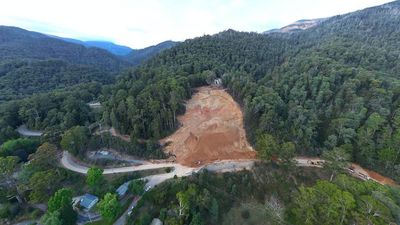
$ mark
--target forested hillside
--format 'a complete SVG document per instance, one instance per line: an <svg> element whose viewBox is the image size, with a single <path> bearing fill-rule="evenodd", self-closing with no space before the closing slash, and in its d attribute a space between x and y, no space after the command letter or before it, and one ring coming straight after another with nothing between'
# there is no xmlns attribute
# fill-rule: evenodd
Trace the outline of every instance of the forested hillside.
<svg viewBox="0 0 400 225"><path fill-rule="evenodd" d="M85 83L96 82L103 84L109 84L113 82L116 74L130 64L121 59L104 50L96 48L87 48L81 45L70 43L42 34L28 31L14 27L0 26L0 104L11 100L22 99L30 96L34 94L47 93L57 89L72 88L76 85Z"/></svg>
<svg viewBox="0 0 400 225"><path fill-rule="evenodd" d="M78 84L91 82L95 81L104 84L110 83L114 80L114 76L111 74L88 66L71 64L60 60L46 60L24 61L15 60L8 62L0 62L0 103L10 100L24 98L36 93L43 93L51 91L55 89L60 89L73 86Z"/></svg>
<svg viewBox="0 0 400 225"><path fill-rule="evenodd" d="M105 71L113 72L117 72L125 66L124 62L120 60L115 56L105 50L97 48L87 48L81 45L70 43L42 34L28 31L14 27L0 26L0 60L11 59L57 59L64 60L70 63L77 64L94 66Z"/></svg>
<svg viewBox="0 0 400 225"><path fill-rule="evenodd" d="M216 77L222 77L228 90L242 104L249 139L253 143L267 134L273 135L279 144L288 140L295 143L298 154L319 155L336 147L342 148L352 154L352 160L382 172L398 180L400 179L400 152L398 148L400 144L400 104L399 100L400 88L400 42L400 1L328 19L317 26L303 31L285 34L271 34L241 33L230 30L211 36L205 36L184 42L152 59L142 66L124 75L114 87L103 116L103 120L123 132L139 138L160 138L176 128L176 115L183 112L183 102L190 96L193 87L204 84Z"/></svg>
<svg viewBox="0 0 400 225"><path fill-rule="evenodd" d="M19 125L26 124L30 129L44 130L48 133L46 136L50 141L57 142L60 134L67 129L77 125L87 125L95 121L94 114L86 103L98 98L101 92L102 85L94 82L85 84L78 85L68 90L58 90L43 94L38 94L19 100L9 101L0 105L0 144L12 138L19 137L15 130Z"/></svg>

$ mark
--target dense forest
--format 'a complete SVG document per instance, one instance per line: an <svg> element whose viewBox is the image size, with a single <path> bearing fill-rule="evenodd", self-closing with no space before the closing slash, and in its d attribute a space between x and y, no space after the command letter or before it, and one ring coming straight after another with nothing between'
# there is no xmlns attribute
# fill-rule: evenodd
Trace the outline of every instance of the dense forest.
<svg viewBox="0 0 400 225"><path fill-rule="evenodd" d="M98 82L102 84L108 84L113 83L117 74L129 67L136 66L157 54L163 50L174 46L176 42L168 41L142 49L137 49L133 50L129 48L105 42L85 42L72 39L56 37L29 31L14 27L0 26L0 103L11 100L26 98L33 94L50 92L56 89L61 89L83 83ZM119 54L122 51L126 53L123 55Z"/></svg>
<svg viewBox="0 0 400 225"><path fill-rule="evenodd" d="M26 124L30 129L44 130L48 133L47 137L57 137L67 129L77 125L87 125L95 121L95 113L89 107L87 103L94 100L100 95L102 87L99 83L90 83L86 84L78 85L71 89L67 90L61 90L43 94L39 94L20 100L11 101L1 104L0 111L0 144L10 139L18 136L15 130L19 125Z"/></svg>
<svg viewBox="0 0 400 225"><path fill-rule="evenodd" d="M136 174L103 177L103 168L91 167L86 177L60 167L58 161L62 148L84 161L87 151L110 150L146 159L168 158L157 141L179 128L177 117L185 112L185 101L191 97L197 87L210 84L217 78L221 78L226 89L241 106L248 140L260 153L260 159L278 159L259 161L252 170L232 173L213 173L202 170L186 178L175 178L144 192L144 182L140 181L139 192L131 183L129 192L142 196L127 223L148 225L155 216L169 224L387 224L400 223L400 194L398 188L360 180L345 175L348 159L400 181L400 0L384 5L326 19L313 28L285 33L258 34L228 30L212 36L208 35L178 43L168 42L142 50L140 60L133 55L119 57L97 48L89 48L45 35L17 28L0 26L0 222L12 223L14 219L39 218L44 214L35 208L37 203L48 203L48 209L41 222L45 224L75 224L77 217L71 206L72 197L92 192L101 198L96 209L110 224L123 210L114 192L120 185L137 177ZM296 155L320 156L327 160L323 168L297 167L292 159ZM39 137L22 138L16 130L21 125L45 132ZM144 176L172 171L169 167L163 171L146 171ZM101 106L90 108L89 102L100 102ZM129 137L113 134L110 127Z"/></svg>
<svg viewBox="0 0 400 225"><path fill-rule="evenodd" d="M12 60L14 61L0 63L0 103L3 102L15 99L19 99L31 96L32 94L49 92L55 89L61 89L74 86L82 83L97 82L101 84L108 84L113 82L114 76L109 73L87 66L83 66L72 64L59 60L46 60L20 61Z"/></svg>
<svg viewBox="0 0 400 225"><path fill-rule="evenodd" d="M230 30L211 36L206 36L186 41L150 60L139 68L124 75L113 88L103 116L103 120L123 132L138 138L158 138L176 129L176 114L182 113L182 102L189 97L194 87L201 85L216 77L222 77L229 91L243 107L248 136L253 144L264 132L273 135L279 142L290 141L295 143L298 154L319 155L336 147L340 147L352 154L352 160L384 173L396 179L400 179L400 152L397 147L400 141L400 110L399 99L400 83L398 77L400 71L399 56L400 48L399 44L400 1L328 19L316 27L301 32L268 34L242 33Z"/></svg>

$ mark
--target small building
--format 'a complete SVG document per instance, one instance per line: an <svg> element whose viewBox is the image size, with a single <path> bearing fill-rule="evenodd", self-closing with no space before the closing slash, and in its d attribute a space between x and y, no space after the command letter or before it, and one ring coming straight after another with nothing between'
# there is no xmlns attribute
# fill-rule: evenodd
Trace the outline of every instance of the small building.
<svg viewBox="0 0 400 225"><path fill-rule="evenodd" d="M221 87L223 83L221 78L218 78L214 80L212 84L213 86L217 87Z"/></svg>
<svg viewBox="0 0 400 225"><path fill-rule="evenodd" d="M118 188L116 191L116 192L121 199L127 192L129 188L129 185L131 181L127 181L129 182L126 182L120 186Z"/></svg>
<svg viewBox="0 0 400 225"><path fill-rule="evenodd" d="M90 108L95 108L93 109L97 108L101 108L101 103L99 102L90 102L92 103L87 103Z"/></svg>
<svg viewBox="0 0 400 225"><path fill-rule="evenodd" d="M163 223L160 219L156 218L154 218L151 223L150 225L163 225Z"/></svg>
<svg viewBox="0 0 400 225"><path fill-rule="evenodd" d="M79 202L79 205L85 209L86 211L90 211L97 203L99 201L98 197L95 196L90 194L86 194L82 196Z"/></svg>

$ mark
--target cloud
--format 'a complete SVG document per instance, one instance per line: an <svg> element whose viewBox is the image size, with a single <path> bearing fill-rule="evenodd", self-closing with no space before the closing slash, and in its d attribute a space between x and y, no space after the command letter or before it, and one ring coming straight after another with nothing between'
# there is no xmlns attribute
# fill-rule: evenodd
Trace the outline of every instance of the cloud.
<svg viewBox="0 0 400 225"><path fill-rule="evenodd" d="M213 34L231 28L242 31L252 31L261 32L269 29L283 26L300 19L325 17L348 12L363 8L390 2L386 0L322 0L318 1L312 0L215 0L148 0L144 1L134 0L40 0L2 0L0 11L0 24L17 26L27 29L62 36L87 40L99 39L112 41L135 48L139 48L155 44L170 39L180 41L205 34Z"/></svg>

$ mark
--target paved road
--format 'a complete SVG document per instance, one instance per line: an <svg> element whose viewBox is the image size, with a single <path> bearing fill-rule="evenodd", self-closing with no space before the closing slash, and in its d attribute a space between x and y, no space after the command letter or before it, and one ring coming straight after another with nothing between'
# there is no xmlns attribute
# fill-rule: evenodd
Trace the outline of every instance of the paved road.
<svg viewBox="0 0 400 225"><path fill-rule="evenodd" d="M138 171L156 169L173 167L179 174L181 171L185 171L192 169L194 168L192 168L186 167L179 164L173 163L147 163L147 164L135 166L119 167L115 168L105 169L104 170L103 174L107 174L124 173ZM63 154L61 161L62 166L72 171L79 173L86 174L89 168L90 167L88 167L76 162L70 154L66 151L64 151Z"/></svg>
<svg viewBox="0 0 400 225"><path fill-rule="evenodd" d="M27 125L22 125L17 128L17 131L20 135L28 137L40 137L43 133L42 131L38 131L30 130L25 126Z"/></svg>
<svg viewBox="0 0 400 225"><path fill-rule="evenodd" d="M105 169L104 174L124 173L129 172L153 169L166 168L170 167L175 168L170 173L158 174L145 177L140 179L148 180L145 186L145 189L153 187L163 182L176 176L178 177L189 176L202 170L207 170L215 172L231 172L246 169L251 169L257 160L226 160L222 161L216 162L200 167L196 168L187 167L176 163L151 163L149 162L143 165ZM67 169L80 173L86 174L89 168L74 161L73 157L68 152L64 151L61 163ZM325 161L319 158L297 157L295 159L297 166L312 167L322 167ZM127 213L136 206L138 199L137 201L133 201L127 211L116 221L114 225L124 225L126 221ZM357 173L365 172L363 170L357 167L356 169Z"/></svg>
<svg viewBox="0 0 400 225"><path fill-rule="evenodd" d="M134 209L141 198L142 197L138 197L136 198L135 198L129 206L127 210L121 215L119 219L114 222L114 225L124 225L126 224L127 216L128 218L128 213L132 211Z"/></svg>

